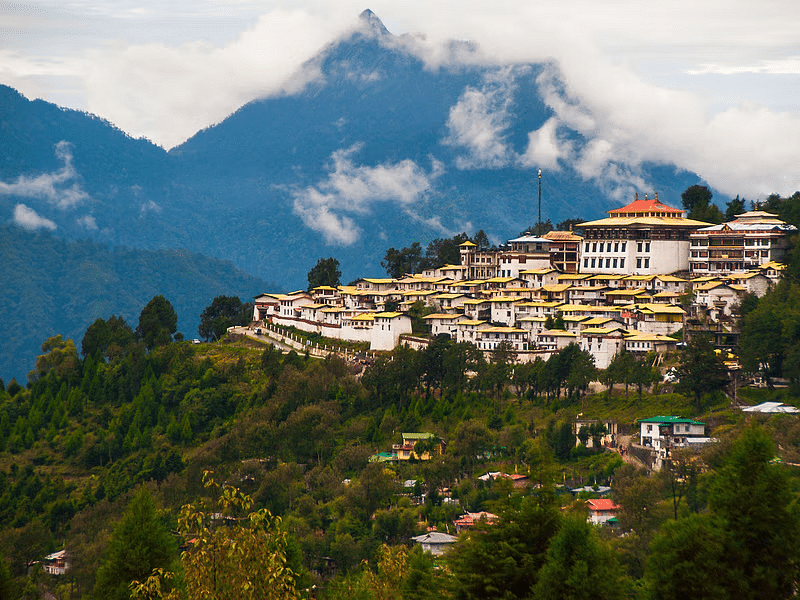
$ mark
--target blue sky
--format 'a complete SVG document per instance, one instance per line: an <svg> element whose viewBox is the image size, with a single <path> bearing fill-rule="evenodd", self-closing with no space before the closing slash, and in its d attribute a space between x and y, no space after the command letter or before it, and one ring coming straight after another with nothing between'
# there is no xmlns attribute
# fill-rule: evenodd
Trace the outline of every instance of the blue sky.
<svg viewBox="0 0 800 600"><path fill-rule="evenodd" d="M357 26L357 15L365 8L372 9L394 35L408 34L404 42L433 67L460 59L501 65L549 60L558 66L559 87L543 82L542 90L557 115L546 131L555 167L569 157L568 149L556 147L559 127L580 130L593 143L574 164L587 177L607 163L609 155L626 155L632 162L650 160L675 164L698 173L719 191L754 198L773 192L789 195L800 187L800 4L792 0L675 0L657 3L585 0L406 1L298 0L289 2L237 0L171 1L30 0L24 3L0 3L0 81L28 96L95 113L137 137L144 136L169 149L205 126L218 122L249 100L301 88L306 79L296 76L299 66L328 43ZM481 51L466 57L454 57L441 49L451 39L476 41Z"/></svg>

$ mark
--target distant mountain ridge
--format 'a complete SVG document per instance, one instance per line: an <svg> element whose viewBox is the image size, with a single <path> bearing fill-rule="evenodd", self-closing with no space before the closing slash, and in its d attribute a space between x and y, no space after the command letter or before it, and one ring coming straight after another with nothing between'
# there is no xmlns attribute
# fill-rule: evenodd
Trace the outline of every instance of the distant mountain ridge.
<svg viewBox="0 0 800 600"><path fill-rule="evenodd" d="M33 230L49 230L59 238L149 250L180 248L225 261L284 290L305 287L305 275L320 256L340 259L344 280L384 274L379 262L387 249L484 228L494 243L513 237L536 220L536 172L542 162L532 150L535 140L580 149L587 141L577 132L553 126L553 112L541 97L540 77L552 77L553 65L425 65L413 37L392 35L372 12L364 11L354 32L327 46L297 73L302 91L249 102L220 123L203 130L168 152L144 139L134 139L101 118L38 101L29 101L7 86L0 86L0 217ZM647 165L612 190L562 163L544 168L542 216L554 223L567 218L598 218L634 192L658 191L664 203L677 205L681 191L700 180L694 175L667 165ZM468 42L453 42L453 54L476 51Z"/></svg>
<svg viewBox="0 0 800 600"><path fill-rule="evenodd" d="M95 319L120 315L135 329L141 310L154 295L162 294L171 302L178 316L178 329L188 339L197 338L201 312L218 295L238 295L245 303L272 285L236 269L229 263L180 250L149 251L124 248L114 248L88 241L64 241L47 232L29 233L17 227L0 226L0 279L3 283L3 300L0 304L0 377L7 383L13 376L24 384L44 341L49 337L59 334L74 339L79 348L85 330Z"/></svg>

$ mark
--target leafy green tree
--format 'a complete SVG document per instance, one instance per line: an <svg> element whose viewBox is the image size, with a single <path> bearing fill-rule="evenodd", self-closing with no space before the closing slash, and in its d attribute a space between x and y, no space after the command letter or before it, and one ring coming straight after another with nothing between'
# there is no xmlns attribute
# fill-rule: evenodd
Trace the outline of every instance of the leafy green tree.
<svg viewBox="0 0 800 600"><path fill-rule="evenodd" d="M571 231L575 227L586 221L580 218L570 218L558 223L555 229L558 231Z"/></svg>
<svg viewBox="0 0 800 600"><path fill-rule="evenodd" d="M471 240L476 245L479 250L484 250L488 249L491 245L490 241L486 233L481 229L475 234Z"/></svg>
<svg viewBox="0 0 800 600"><path fill-rule="evenodd" d="M425 255L420 262L419 267L420 271L436 268L449 264L460 264L460 244L470 239L466 233L460 233L451 238L438 238L431 241L427 246Z"/></svg>
<svg viewBox="0 0 800 600"><path fill-rule="evenodd" d="M163 295L155 295L143 309L139 318L139 324L136 331L138 337L144 341L146 348L150 350L170 343L177 329L177 314L169 301Z"/></svg>
<svg viewBox="0 0 800 600"><path fill-rule="evenodd" d="M499 520L491 524L479 522L468 536L463 536L445 558L453 575L453 594L456 599L528 598L535 586L540 569L544 563L548 546L561 525L560 511L555 507L547 493L536 496L527 496L521 499L517 507L510 506L501 512Z"/></svg>
<svg viewBox="0 0 800 600"><path fill-rule="evenodd" d="M29 373L29 380L33 382L53 371L57 377L67 380L75 380L80 374L80 361L74 341L70 339L64 340L60 334L46 340L41 347L44 354L37 357L35 369Z"/></svg>
<svg viewBox="0 0 800 600"><path fill-rule="evenodd" d="M713 223L722 223L724 219L724 215L716 205L711 203L713 195L711 191L706 186L698 185L692 185L681 194L684 209L688 211L687 217L691 219Z"/></svg>
<svg viewBox="0 0 800 600"><path fill-rule="evenodd" d="M613 552L602 545L595 527L586 521L583 515L565 517L558 532L553 538L547 551L545 561L539 573L534 595L537 600L592 600L596 598L611 600L624 597L621 569Z"/></svg>
<svg viewBox="0 0 800 600"><path fill-rule="evenodd" d="M142 489L133 497L118 526L115 528L97 574L93 597L102 600L128 599L130 595L129 586L132 581L147 578L155 568L169 569L174 561L176 545L167 527L158 512L151 496L147 490Z"/></svg>
<svg viewBox="0 0 800 600"><path fill-rule="evenodd" d="M710 512L721 521L726 537L724 556L730 572L739 575L729 581L730 597L737 598L777 599L794 597L800 573L800 507L783 467L774 463L774 444L759 426L750 426L735 440L721 465L713 476L708 497Z"/></svg>
<svg viewBox="0 0 800 600"><path fill-rule="evenodd" d="M228 327L246 325L251 322L252 314L252 304L244 303L236 296L219 296L214 298L211 304L203 310L198 331L199 336L208 342L221 339L227 331Z"/></svg>
<svg viewBox="0 0 800 600"><path fill-rule="evenodd" d="M724 388L728 382L727 370L720 355L716 353L712 342L708 337L697 335L680 352L680 361L676 370L680 380L676 386L677 392L694 396L695 405L698 410L702 410L702 399L705 394L716 392Z"/></svg>
<svg viewBox="0 0 800 600"><path fill-rule="evenodd" d="M381 264L389 276L396 279L403 277L407 273L415 273L419 272L419 266L422 259L422 250L419 242L415 242L409 247L405 247L399 250L392 247L387 250Z"/></svg>
<svg viewBox="0 0 800 600"><path fill-rule="evenodd" d="M201 598L219 600L292 600L298 597L295 585L301 565L290 561L289 546L286 535L281 529L280 519L271 515L265 508L251 513L252 499L232 486L218 486L210 473L204 473L204 484L216 497L213 501L186 505L181 510L178 522L179 534L193 539L192 546L181 555L182 579L174 589L165 592L164 582L174 579L174 574L163 569L157 569L146 580L130 585L133 599L195 600Z"/></svg>
<svg viewBox="0 0 800 600"><path fill-rule="evenodd" d="M725 217L726 221L732 221L738 215L746 212L745 203L746 201L744 199L740 199L738 195L726 204L726 208Z"/></svg>
<svg viewBox="0 0 800 600"><path fill-rule="evenodd" d="M338 287L340 284L341 274L339 260L330 256L329 258L319 258L315 266L307 273L308 287L309 291L317 287L324 286Z"/></svg>
<svg viewBox="0 0 800 600"><path fill-rule="evenodd" d="M725 546L725 534L719 523L708 515L692 515L664 524L651 542L646 574L647 588L653 600L682 600L688 598L699 598L711 600L731 598L725 584L737 575L730 572L724 558Z"/></svg>

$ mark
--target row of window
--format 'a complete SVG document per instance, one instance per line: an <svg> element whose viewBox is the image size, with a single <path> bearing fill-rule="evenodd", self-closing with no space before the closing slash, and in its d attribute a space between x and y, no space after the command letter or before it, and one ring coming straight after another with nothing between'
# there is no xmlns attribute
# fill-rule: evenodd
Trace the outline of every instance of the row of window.
<svg viewBox="0 0 800 600"><path fill-rule="evenodd" d="M591 252L596 253L611 252L618 253L620 252L625 253L627 250L627 242L623 241L624 242L613 242L613 250L612 247L612 242L585 242L584 251L588 253L591 246ZM648 241L644 242L640 241L636 243L637 245L637 252L642 253L640 252L650 253L650 242Z"/></svg>
<svg viewBox="0 0 800 600"><path fill-rule="evenodd" d="M625 258L605 258L605 268L603 265L604 258L595 259L597 258L584 258L584 268L603 268L610 269L625 268ZM637 259L637 263L641 261L641 259ZM649 266L649 259L646 259L647 261Z"/></svg>

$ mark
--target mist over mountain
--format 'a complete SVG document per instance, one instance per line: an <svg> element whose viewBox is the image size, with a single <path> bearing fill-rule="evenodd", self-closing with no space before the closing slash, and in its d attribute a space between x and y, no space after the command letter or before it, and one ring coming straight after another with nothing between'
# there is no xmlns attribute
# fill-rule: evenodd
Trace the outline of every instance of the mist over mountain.
<svg viewBox="0 0 800 600"><path fill-rule="evenodd" d="M365 10L353 32L323 49L297 73L282 95L250 102L221 122L201 131L169 153L145 139L134 139L99 117L25 98L9 87L0 86L0 212L3 221L32 232L47 231L64 240L91 240L97 244L151 250L179 248L225 261L284 290L305 287L305 275L321 256L339 258L345 282L360 276L384 274L379 262L388 247L484 229L495 243L513 237L537 219L537 169L543 169L542 217L555 223L569 217L598 218L608 209L627 203L635 193L657 192L664 203L678 206L681 192L699 177L671 166L617 159L604 153L602 141L589 138L554 118L553 105L565 101L556 64L492 66L479 60L479 49L466 42L453 42L444 56L430 57L417 37L392 35L372 12ZM36 235L14 241L31 245ZM26 265L17 263L17 277Z"/></svg>

